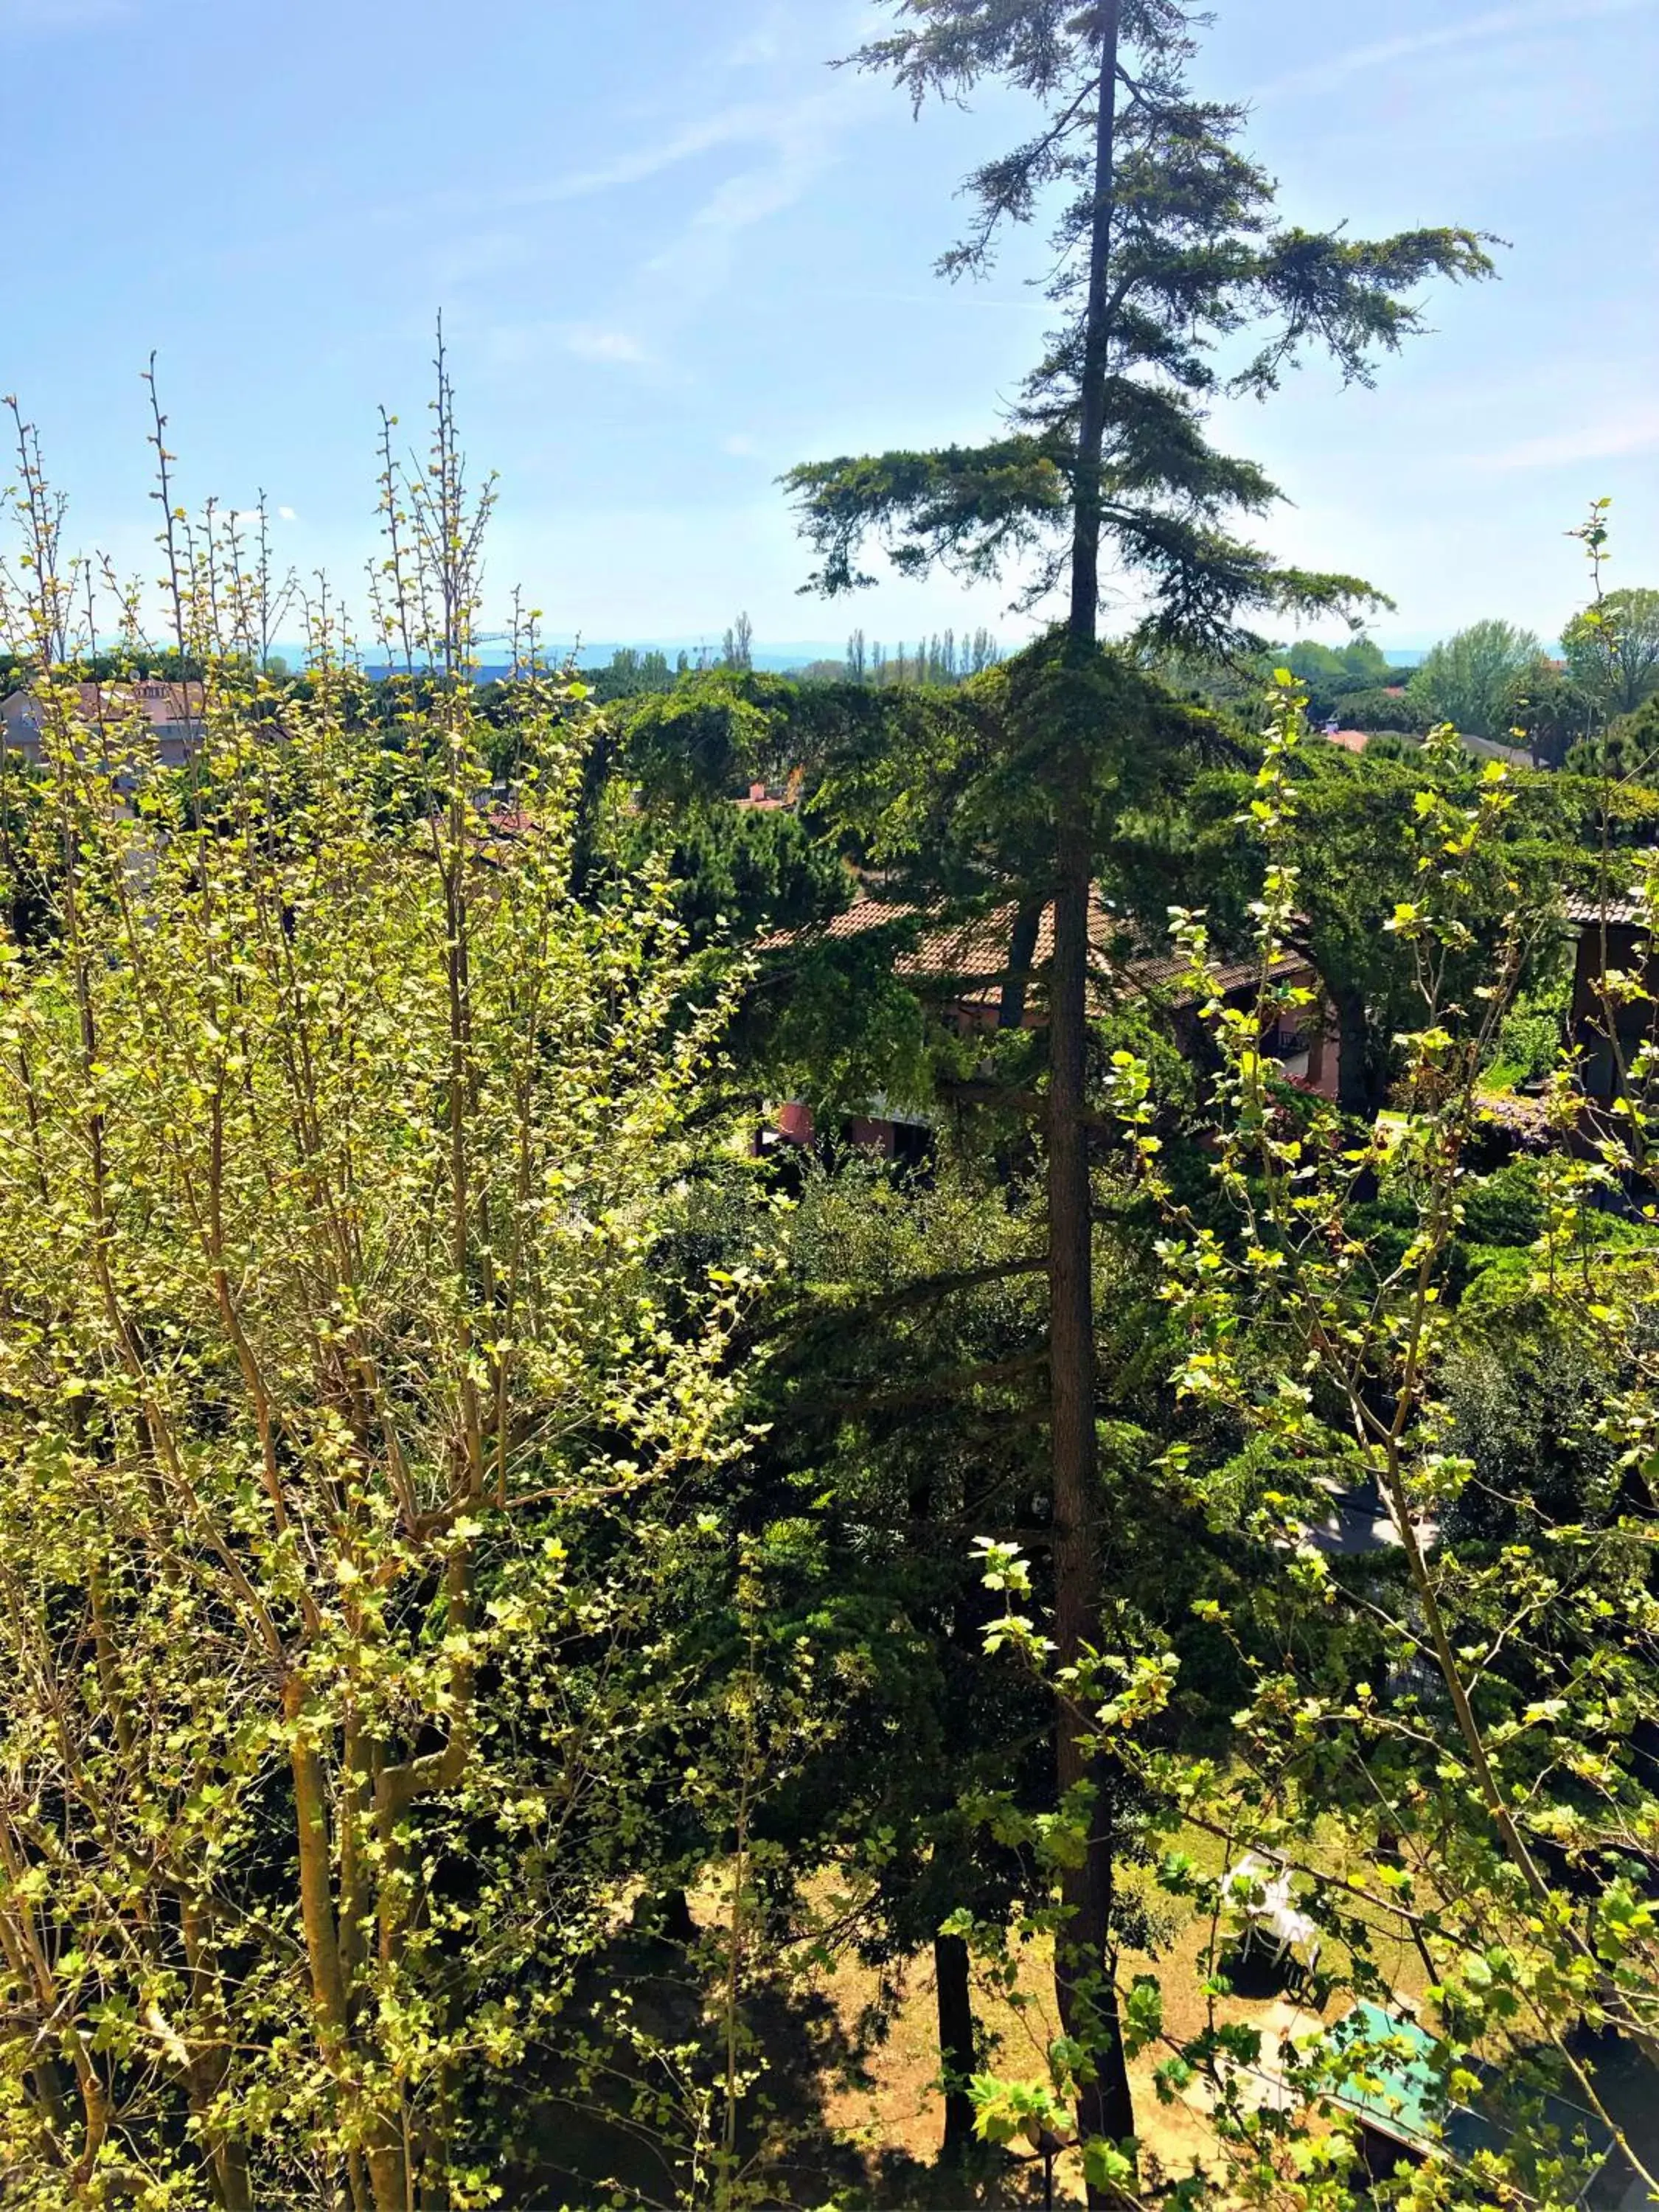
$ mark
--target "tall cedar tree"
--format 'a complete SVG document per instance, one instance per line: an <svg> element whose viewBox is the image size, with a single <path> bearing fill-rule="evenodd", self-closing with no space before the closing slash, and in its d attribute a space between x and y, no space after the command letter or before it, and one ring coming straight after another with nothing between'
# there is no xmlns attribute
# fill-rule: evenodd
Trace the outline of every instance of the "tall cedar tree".
<svg viewBox="0 0 1659 2212"><path fill-rule="evenodd" d="M1237 148L1245 110L1195 98L1187 86L1195 15L1177 0L893 0L897 28L848 58L854 65L891 74L921 110L931 94L960 100L983 78L1003 79L1041 104L1036 135L969 177L975 222L939 266L951 277L987 269L1000 234L1059 200L1051 297L1059 319L1001 434L984 444L803 465L786 479L822 564L811 583L831 594L873 580L857 564L871 538L909 575L939 564L976 580L1019 562L1028 606L1068 590L1064 659L1074 700L1055 695L1054 740L1044 775L1054 824L1052 880L1032 887L1010 964L1029 966L1042 904L1054 901L1048 1130L1052 1465L1057 1647L1063 1668L1099 1638L1097 1449L1086 1092L1088 912L1094 872L1088 678L1097 659L1103 550L1147 591L1145 639L1192 650L1237 646L1249 613L1339 608L1368 596L1358 579L1287 570L1229 526L1279 495L1257 465L1222 453L1206 434L1208 404L1225 392L1269 393L1309 347L1324 349L1348 381L1367 382L1372 356L1423 328L1413 289L1430 276L1477 279L1492 273L1485 239L1466 229L1419 230L1377 242L1274 225L1275 183ZM1078 2108L1085 2136L1129 2137L1133 2111L1107 1960L1113 1873L1109 1837L1097 1832L1063 1892L1068 1940L1057 1948L1058 2000L1067 2032L1100 2053ZM1061 1711L1057 1758L1062 1793L1090 1780L1077 1722Z"/></svg>

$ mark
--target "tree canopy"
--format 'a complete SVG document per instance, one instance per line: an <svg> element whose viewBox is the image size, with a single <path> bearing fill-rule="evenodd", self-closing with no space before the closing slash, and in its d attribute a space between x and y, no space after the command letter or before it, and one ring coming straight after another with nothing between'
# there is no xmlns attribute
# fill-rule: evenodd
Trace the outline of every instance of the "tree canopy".
<svg viewBox="0 0 1659 2212"><path fill-rule="evenodd" d="M1595 606L1576 615L1563 631L1563 642L1569 671L1575 683L1594 700L1605 719L1633 713L1659 689L1659 590L1625 587L1606 593Z"/></svg>
<svg viewBox="0 0 1659 2212"><path fill-rule="evenodd" d="M1048 593L1073 565L1073 513L1080 501L1134 590L1148 591L1147 632L1171 641L1226 636L1238 621L1278 608L1338 605L1365 596L1356 579L1285 570L1233 528L1278 497L1261 470L1214 447L1204 428L1208 405L1224 392L1269 393L1308 352L1325 353L1347 381L1369 381L1374 358L1425 327L1417 291L1426 277L1480 278L1492 273L1483 240L1467 229L1419 230L1373 242L1274 226L1272 180L1238 149L1244 110L1194 96L1187 80L1195 17L1174 0L1093 8L1005 6L998 0L921 0L899 7L900 28L860 48L851 64L892 76L916 105L963 95L984 77L1000 77L1036 99L1044 112L1036 135L974 172L964 187L976 213L968 234L939 264L947 276L975 276L988 267L1006 228L1049 216L1056 269L1049 290L1057 323L1001 434L986 443L805 464L786 479L821 565L817 586L839 592L869 580L860 549L872 538L902 574L939 562L969 579L1012 573L1030 605Z"/></svg>
<svg viewBox="0 0 1659 2212"><path fill-rule="evenodd" d="M1407 688L1412 702L1436 720L1447 722L1465 733L1489 739L1504 739L1514 727L1527 681L1541 657L1542 647L1534 634L1498 618L1475 623L1435 647L1413 674Z"/></svg>

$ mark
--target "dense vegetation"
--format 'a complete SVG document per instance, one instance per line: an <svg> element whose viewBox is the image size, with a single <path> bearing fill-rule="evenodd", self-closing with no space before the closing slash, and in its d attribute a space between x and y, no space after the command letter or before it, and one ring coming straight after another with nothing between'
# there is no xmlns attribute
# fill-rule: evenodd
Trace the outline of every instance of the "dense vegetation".
<svg viewBox="0 0 1659 2212"><path fill-rule="evenodd" d="M1640 939L1659 919L1659 599L1601 589L1606 509L1583 530L1593 586L1556 665L1503 622L1453 638L1401 685L1374 646L1271 647L1280 619L1376 604L1364 580L1284 569L1240 532L1273 487L1209 440L1208 404L1319 348L1354 379L1419 328L1423 283L1488 274L1484 241L1459 229L1369 241L1280 227L1235 111L1190 91L1191 23L1176 0L908 0L860 59L924 101L1003 77L1040 103L1039 134L975 175L963 270L1042 209L1059 222L1056 327L1006 428L984 445L805 463L790 480L826 591L855 589L866 550L1061 591L1068 618L1010 658L985 634L781 677L757 668L746 617L704 667L622 654L595 683L546 665L532 619L515 622L509 673L480 681L480 576L490 495L470 489L441 349L431 452L401 464L386 427L370 635L354 643L314 601L302 668L270 654L283 586L224 513L185 520L158 412L164 634L70 551L31 430L19 420L16 559L0 598L21 720L0 786L0 2200L21 2207L802 2206L1030 2203L1048 2185L1095 2205L1565 2205L1659 2183L1659 1599L1653 1564L1659 1457L1659 1001ZM1355 2086L1389 2076L1408 2018L1451 2102L1483 2116L1444 2158L1370 2166ZM925 2107L862 2137L836 2097L920 2034ZM1146 621L1101 641L1106 560L1141 579ZM133 679L176 682L183 756L164 755ZM1328 719L1386 734L1359 754L1317 733ZM1288 1916L1284 1956L1248 1939L1269 1910ZM1543 766L1490 756L1517 730Z"/></svg>

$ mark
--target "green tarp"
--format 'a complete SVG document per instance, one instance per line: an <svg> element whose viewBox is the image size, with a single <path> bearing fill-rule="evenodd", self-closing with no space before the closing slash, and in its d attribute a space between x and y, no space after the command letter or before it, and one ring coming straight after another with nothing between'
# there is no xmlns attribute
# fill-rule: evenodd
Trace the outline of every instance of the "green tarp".
<svg viewBox="0 0 1659 2212"><path fill-rule="evenodd" d="M1328 2044L1339 2056L1352 2046L1364 2051L1334 2094L1334 2101L1356 2114L1364 2124L1416 2154L1442 2154L1465 2166L1482 2153L1520 2152L1523 2167L1529 2150L1550 2156L1549 2136L1557 2138L1553 2154L1582 2160L1588 2172L1587 2188L1613 2153L1612 2134L1598 2118L1550 2093L1528 2093L1516 2101L1534 2116L1529 2121L1500 2120L1499 2082L1484 2065L1469 2069L1480 2075L1493 2116L1449 2099L1447 2081L1435 2060L1436 2040L1419 2026L1368 2003L1359 2003L1329 2033Z"/></svg>

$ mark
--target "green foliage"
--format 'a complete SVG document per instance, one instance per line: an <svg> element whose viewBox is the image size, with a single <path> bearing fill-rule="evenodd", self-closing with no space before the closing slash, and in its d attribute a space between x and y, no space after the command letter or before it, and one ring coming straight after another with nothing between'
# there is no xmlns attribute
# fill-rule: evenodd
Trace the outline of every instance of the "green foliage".
<svg viewBox="0 0 1659 2212"><path fill-rule="evenodd" d="M700 950L750 944L762 933L804 930L827 921L848 905L854 887L844 864L791 810L769 811L719 805L678 809L671 824L672 842L665 845L663 823L617 810L610 825L609 848L627 873L636 873L661 859L673 884L677 913L690 944Z"/></svg>
<svg viewBox="0 0 1659 2212"><path fill-rule="evenodd" d="M664 653L655 650L642 652L626 647L617 648L606 666L586 672L582 679L596 705L672 690L678 678Z"/></svg>
<svg viewBox="0 0 1659 2212"><path fill-rule="evenodd" d="M1541 646L1534 634L1495 618L1478 623L1434 647L1410 678L1407 696L1415 709L1433 723L1447 723L1463 734L1504 741L1515 727L1528 678L1541 654Z"/></svg>
<svg viewBox="0 0 1659 2212"><path fill-rule="evenodd" d="M902 718L849 727L844 744L825 757L813 809L848 834L901 885L927 884L930 909L945 899L1021 896L1047 866L1052 819L1051 788L1062 761L1084 744L1088 754L1088 787L1082 796L1091 849L1104 861L1124 818L1170 799L1204 757L1224 750L1223 736L1212 715L1177 701L1158 680L1123 654L1099 651L1080 667L1069 659L1062 638L1054 633L974 682L960 694L914 708Z"/></svg>
<svg viewBox="0 0 1659 2212"><path fill-rule="evenodd" d="M927 1943L953 1912L1000 1921L1026 1887L1017 1857L980 1832L964 1808L978 1794L1013 1788L1027 1805L1046 1805L1044 1772L1031 1747L1041 1734L1042 1702L1024 1683L983 1663L965 1532L985 1510L1007 1511L1034 1480L1028 1415L1038 1366L1028 1353L1037 1340L1042 1292L1030 1218L977 1162L944 1158L922 1179L852 1155L831 1170L805 1170L790 1220L790 1261L768 1303L767 1336L774 1348L751 1407L764 1425L744 1472L751 1510L800 1531L793 1571L774 1579L772 1613L809 1633L836 1729L765 1816L768 1832L788 1841L790 1870L805 1877L804 1835L834 1854L857 1911L857 1944L866 1958L884 1961Z"/></svg>
<svg viewBox="0 0 1659 2212"><path fill-rule="evenodd" d="M1537 765L1560 766L1571 750L1601 719L1597 703L1572 677L1549 660L1540 658L1523 679L1515 700L1516 725Z"/></svg>
<svg viewBox="0 0 1659 2212"><path fill-rule="evenodd" d="M983 2141L1004 2145L1019 2139L1035 2148L1045 2134L1063 2142L1070 2118L1049 2086L1045 2083L1010 2083L988 2075L975 2076L970 2085L975 2112L975 2130Z"/></svg>
<svg viewBox="0 0 1659 2212"><path fill-rule="evenodd" d="M1564 763L1570 773L1598 779L1607 778L1650 792L1659 784L1659 704L1651 697L1642 708L1613 721L1599 738L1588 739L1571 747Z"/></svg>
<svg viewBox="0 0 1659 2212"><path fill-rule="evenodd" d="M1522 1277L1505 1297L1480 1299L1446 1367L1445 1392L1453 1447L1472 1464L1475 1476L1456 1503L1451 1528L1459 1540L1481 1542L1547 1541L1551 1527L1607 1514L1617 1493L1616 1450L1601 1429L1604 1404L1627 1377ZM1542 1206L1535 1207L1534 1237L1544 1232ZM1513 1230L1524 1226L1517 1211L1504 1225Z"/></svg>
<svg viewBox="0 0 1659 2212"><path fill-rule="evenodd" d="M606 718L615 736L607 766L638 786L647 805L665 811L711 801L738 799L757 781L783 787L798 771L814 777L830 754L879 743L889 728L932 711L911 692L893 699L856 683L811 683L763 672L718 669L683 678L671 692L626 703Z"/></svg>
<svg viewBox="0 0 1659 2212"><path fill-rule="evenodd" d="M1419 793L1432 793L1437 804L1467 804L1480 789L1480 764L1461 747L1442 742L1395 761L1370 748L1359 758L1314 744L1297 751L1292 772L1297 780L1298 915L1291 933L1310 956L1329 996L1340 1046L1344 1104L1373 1115L1383 1104L1401 1062L1398 1038L1412 1025L1421 1003L1421 977L1411 942L1389 925L1399 906L1412 900L1419 864L1411 827ZM1475 988L1493 963L1505 959L1518 887L1528 919L1516 951L1523 977L1554 960L1558 945L1547 915L1553 886L1561 881L1577 823L1551 780L1537 776L1516 787L1504 819L1470 861L1465 941L1448 955L1446 987L1454 993ZM1188 810L1188 844L1176 857L1176 878L1194 906L1203 902L1222 941L1235 942L1244 929L1256 878L1249 780L1237 772L1206 777L1194 787Z"/></svg>
<svg viewBox="0 0 1659 2212"><path fill-rule="evenodd" d="M1649 1085L1644 1060L1620 1133L1585 1159L1582 1101L1565 1078L1552 1101L1553 1151L1534 1164L1480 1174L1477 1083L1514 988L1513 941L1474 990L1461 981L1482 851L1500 841L1518 796L1497 763L1474 785L1424 782L1413 799L1414 895L1399 902L1389 929L1410 948L1419 986L1394 1116L1360 1130L1321 1106L1300 1124L1279 1113L1257 1044L1267 1006L1208 1007L1224 1068L1206 1125L1231 1218L1200 1218L1170 1185L1152 1079L1131 1054L1119 1066L1118 1111L1168 1221L1168 1290L1188 1337L1182 1386L1201 1402L1229 1405L1281 1456L1280 1542L1295 1546L1310 1509L1296 1462L1342 1465L1374 1483L1391 1532L1394 1568L1298 1549L1285 1567L1283 1594L1304 1623L1259 1670L1234 1777L1126 1753L1236 1852L1245 1840L1316 1877L1299 1901L1327 1932L1354 1939L1318 1869L1336 1861L1370 1913L1407 1915L1446 2033L1446 2068L1475 2091L1462 2047L1478 2041L1512 2094L1514 2142L1445 2179L1454 2201L1489 2202L1510 2174L1538 2186L1527 2086L1564 2082L1588 2111L1607 2112L1578 2039L1580 2011L1650 2063L1659 2046L1659 1966L1651 1927L1630 1923L1626 1850L1650 1867L1659 1807L1636 1727L1655 1696L1648 1474L1659 1414L1653 1347L1654 1237L1611 1237L1597 1203L1640 1170ZM1286 678L1249 813L1265 851L1257 921L1264 970L1296 923L1304 847L1298 701ZM1532 1243L1505 1292L1458 1308L1459 1237L1471 1233ZM1298 2144L1297 2126L1233 2103L1222 2130L1243 2165L1261 2173ZM1375 1180L1406 1221L1405 1248L1374 1236L1362 1193ZM1210 960L1203 920L1183 923L1196 982ZM1188 2067L1213 2057L1213 2030L1176 2051ZM1425 766L1449 757L1446 738L1431 740Z"/></svg>
<svg viewBox="0 0 1659 2212"><path fill-rule="evenodd" d="M964 188L976 211L969 235L940 264L953 276L986 269L1003 227L1054 213L1059 323L1025 384L1008 433L987 443L804 465L787 479L820 565L816 586L836 593L868 581L860 548L872 538L904 575L939 564L975 580L1025 563L1032 604L1056 585L1071 558L1079 489L1120 562L1148 580L1155 605L1146 630L1164 644L1217 641L1259 610L1332 607L1366 596L1355 579L1289 572L1233 531L1237 517L1261 512L1278 495L1260 469L1214 447L1205 430L1208 404L1224 389L1267 393L1307 349L1326 351L1348 380L1366 381L1373 358L1423 327L1416 290L1430 275L1472 279L1491 273L1481 240L1463 230L1418 231L1374 242L1273 226L1273 183L1237 146L1244 111L1196 97L1188 88L1188 10L1170 0L1103 15L1053 4L1014 9L984 0L922 0L899 8L903 27L860 50L858 64L894 76L920 107L929 97L958 98L984 77L1006 79L1037 98L1048 118L1037 137L976 169ZM1091 179L1103 148L1112 181L1103 321L1089 322L1089 276L1097 210ZM1243 329L1260 337L1260 349L1229 379L1218 365L1218 349ZM1105 72L1114 112L1101 116L1102 39L1119 41Z"/></svg>
<svg viewBox="0 0 1659 2212"><path fill-rule="evenodd" d="M653 1748L665 1717L697 1701L653 1644L662 1598L714 1540L676 1516L675 1488L726 1456L733 1386L725 1354L742 1290L662 1265L725 1003L695 969L660 873L619 878L590 904L572 895L570 826L580 755L560 687L528 672L511 701L524 788L512 832L474 805L489 732L466 671L475 585L465 498L444 389L432 471L416 485L387 480L383 611L428 673L404 696L396 751L356 715L332 637L314 634L306 696L283 695L229 647L224 540L204 523L190 554L167 502L179 630L205 679L198 760L185 776L161 769L143 720L88 732L76 688L50 661L69 568L27 518L33 596L11 610L38 670L46 802L26 829L51 927L0 940L0 1217L7 1322L0 1346L0 1569L6 1665L0 1672L0 2165L32 2212L120 2202L171 2206L489 2201L502 2147L477 2134L486 2111L570 2052L562 2012L586 1957L604 1941L620 1868L647 1871L647 1804L690 1786ZM439 570L403 565L410 521Z"/></svg>
<svg viewBox="0 0 1659 2212"><path fill-rule="evenodd" d="M1466 233L1365 244L1273 229L1270 184L1237 150L1239 113L1189 95L1185 8L1126 0L1105 350L1068 274L1058 331L1004 441L796 472L832 589L872 530L902 569L1034 553L1054 579L1090 491L1085 416L1104 412L1104 534L1158 596L1136 653L1052 635L1004 663L988 637L849 653L802 681L757 674L746 617L711 671L623 653L587 686L546 675L526 633L506 684L472 684L478 531L441 380L430 472L386 475L375 625L393 678L349 677L324 628L297 678L269 659L269 607L210 518L191 539L162 483L178 641L108 657L199 672L207 691L196 757L168 773L137 721L90 738L79 719L81 588L25 436L26 592L4 606L47 727L45 766L0 792L0 2168L22 2210L674 2200L718 2210L808 2200L767 2074L815 2047L785 1976L851 1954L894 1980L941 1938L1030 2027L1028 1962L1055 1965L1062 2030L998 2063L969 2014L940 2053L960 2130L1029 2160L1073 2152L1095 2203L1216 2201L1343 2212L1373 2197L1331 2094L1418 2041L1276 2043L1240 2005L1236 1939L1278 1869L1324 1948L1313 1996L1395 2003L1406 1957L1437 2072L1468 2096L1491 2061L1515 2142L1405 2183L1412 2203L1573 2203L1583 2177L1539 2119L1545 2086L1610 2110L1616 2050L1659 2058L1655 1502L1659 1471L1659 1039L1647 975L1593 986L1620 1064L1619 1109L1593 1114L1563 1057L1562 887L1612 878L1659 914L1658 692L1606 726L1650 594L1608 594L1571 635L1565 678L1505 624L1465 632L1395 701L1375 646L1287 647L1262 722L1240 632L1249 612L1361 589L1285 574L1230 532L1272 487L1207 442L1223 339L1259 330L1242 386L1266 391L1304 343L1357 374L1416 326L1419 278L1486 273ZM1053 192L1071 268L1091 238L1103 10L1063 0L910 0L863 57L923 98L1007 77L1053 125L970 180L979 223L949 264L969 270ZM1214 2182L1157 2174L1124 2124L1086 2118L1124 2058L1206 2127ZM912 959L922 936L993 927L1006 939L994 1028ZM1301 1096L1263 1052L1267 1032L1328 1018L1345 1046L1341 1101ZM1104 901L1067 1009L1037 928L1081 884ZM838 1122L907 1108L929 1117L926 1155L901 1167L860 1155ZM749 1157L755 1109L783 1096L821 1109L821 1146ZM1478 761L1431 712L1499 738L1516 721L1553 777ZM1545 1078L1544 1133L1512 1158L1490 1091ZM1303 739L1306 695L1385 736L1363 760ZM884 927L836 935L857 871L893 908ZM1184 972L1143 990L1133 963L1173 931ZM1177 1987L1167 1947L1194 1923L1198 1987ZM1068 1370L1087 1449L1060 1473ZM1069 1251L1087 1352L1061 1345Z"/></svg>
<svg viewBox="0 0 1659 2212"><path fill-rule="evenodd" d="M1370 733L1397 733L1420 737L1425 735L1434 719L1404 694L1390 689L1362 689L1342 696L1336 709L1345 726Z"/></svg>
<svg viewBox="0 0 1659 2212"><path fill-rule="evenodd" d="M1493 1089L1514 1088L1516 1085L1539 1083L1554 1070L1561 1051L1563 1024L1559 1010L1517 1006L1506 1015L1497 1038L1493 1056L1484 1073Z"/></svg>
<svg viewBox="0 0 1659 2212"><path fill-rule="evenodd" d="M1626 587L1602 594L1590 609L1574 617L1563 632L1563 645L1571 676L1581 691L1595 702L1604 721L1634 713L1659 690L1659 590Z"/></svg>
<svg viewBox="0 0 1659 2212"><path fill-rule="evenodd" d="M1372 641L1360 636L1340 649L1304 640L1287 647L1273 647L1257 664L1261 682L1268 680L1274 667L1285 666L1307 690L1310 716L1316 722L1335 714L1346 726L1364 726L1350 720L1350 703L1356 698L1383 696L1394 674L1385 655Z"/></svg>
<svg viewBox="0 0 1659 2212"><path fill-rule="evenodd" d="M1548 1218L1545 1171L1539 1159L1522 1157L1474 1182L1463 1202L1464 1225L1471 1240L1477 1245L1530 1249L1543 1233ZM1559 1054L1559 1037L1553 1023L1547 1066L1553 1069Z"/></svg>

